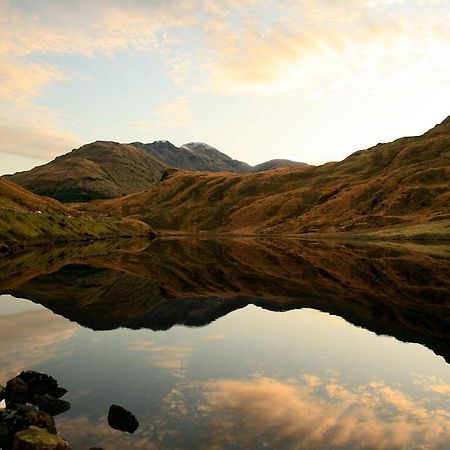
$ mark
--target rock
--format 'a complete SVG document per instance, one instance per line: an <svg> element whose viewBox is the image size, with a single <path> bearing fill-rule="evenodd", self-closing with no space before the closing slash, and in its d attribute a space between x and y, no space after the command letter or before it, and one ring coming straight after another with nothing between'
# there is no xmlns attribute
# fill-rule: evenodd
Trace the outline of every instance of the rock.
<svg viewBox="0 0 450 450"><path fill-rule="evenodd" d="M6 423L2 422L0 422L0 448L3 448L4 445L2 444L6 444L9 440L9 430Z"/></svg>
<svg viewBox="0 0 450 450"><path fill-rule="evenodd" d="M133 414L122 407L115 405L111 405L108 415L108 424L113 428L122 431L132 433L136 431L139 426L139 422Z"/></svg>
<svg viewBox="0 0 450 450"><path fill-rule="evenodd" d="M5 398L5 389L4 387L0 385L0 402L4 400Z"/></svg>
<svg viewBox="0 0 450 450"><path fill-rule="evenodd" d="M67 442L59 436L52 434L41 428L34 426L30 426L27 430L17 433L14 438L13 450L70 450Z"/></svg>
<svg viewBox="0 0 450 450"><path fill-rule="evenodd" d="M57 434L55 422L52 416L46 412L42 411L33 410L26 415L25 420L29 426L35 426L44 429L48 432L55 435Z"/></svg>
<svg viewBox="0 0 450 450"><path fill-rule="evenodd" d="M29 370L27 371L22 371L19 376L27 384L30 394L31 395L36 393L41 395L48 394L56 398L60 398L66 394L67 390L58 386L58 382L52 376L34 371Z"/></svg>
<svg viewBox="0 0 450 450"><path fill-rule="evenodd" d="M29 402L39 407L39 409L53 416L55 416L70 409L71 405L69 402L54 397L48 394L40 395L42 394L34 394Z"/></svg>
<svg viewBox="0 0 450 450"><path fill-rule="evenodd" d="M26 403L28 399L28 388L26 383L19 377L15 377L7 382L5 393L5 397L7 404L10 403Z"/></svg>

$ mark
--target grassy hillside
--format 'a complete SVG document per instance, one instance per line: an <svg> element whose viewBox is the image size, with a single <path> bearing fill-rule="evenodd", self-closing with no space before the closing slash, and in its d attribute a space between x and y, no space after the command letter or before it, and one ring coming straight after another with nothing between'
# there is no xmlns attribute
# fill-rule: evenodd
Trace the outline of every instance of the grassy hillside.
<svg viewBox="0 0 450 450"><path fill-rule="evenodd" d="M297 167L302 167L307 165L306 163L293 161L284 159L274 159L256 165L252 168L252 172L256 172L272 170L280 168Z"/></svg>
<svg viewBox="0 0 450 450"><path fill-rule="evenodd" d="M76 202L102 198L112 198L147 189L159 181L166 167L144 150L130 145L98 141L83 146L44 165L36 167L29 171L17 173L6 178L37 194L52 197L63 202Z"/></svg>
<svg viewBox="0 0 450 450"><path fill-rule="evenodd" d="M158 141L148 144L137 143L129 144L122 144L114 142L97 141L83 146L46 164L27 171L4 177L37 194L51 197L66 203L83 202L95 199L117 198L124 195L145 190L158 183L167 168L173 168L187 170L217 172L225 171L242 173L303 164L285 160L273 160L253 168L245 163L231 158L213 147L203 143L192 143L177 147L167 141Z"/></svg>
<svg viewBox="0 0 450 450"><path fill-rule="evenodd" d="M148 191L104 202L97 202L81 207L88 211L107 212L119 217L134 216L161 230L249 232L289 233L355 231L391 226L399 226L448 219L450 214L450 117L442 123L420 137L403 138L387 144L380 144L366 151L359 151L340 162L334 162L316 167L309 166L250 174L172 172L159 184Z"/></svg>
<svg viewBox="0 0 450 450"><path fill-rule="evenodd" d="M92 217L66 207L55 200L36 195L6 180L0 179L0 251L5 251L9 248L21 246L73 241L103 239L112 237L140 235L144 236L150 234L150 227L144 223L131 219L123 219L114 220L100 216Z"/></svg>

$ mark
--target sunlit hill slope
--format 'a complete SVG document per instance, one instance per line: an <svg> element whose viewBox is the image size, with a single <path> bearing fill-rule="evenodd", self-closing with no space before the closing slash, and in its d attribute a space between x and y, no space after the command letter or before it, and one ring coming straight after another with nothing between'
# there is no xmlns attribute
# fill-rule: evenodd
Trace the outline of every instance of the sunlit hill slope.
<svg viewBox="0 0 450 450"><path fill-rule="evenodd" d="M356 152L340 162L331 162L318 167L310 166L246 174L224 173L200 173L172 171L163 177L163 181L147 191L112 200L94 202L82 206L86 211L107 212L118 217L134 216L161 230L245 232L297 233L320 231L342 231L366 229L394 225L440 221L450 219L450 117L422 136L402 138L390 143L378 145L368 150Z"/></svg>

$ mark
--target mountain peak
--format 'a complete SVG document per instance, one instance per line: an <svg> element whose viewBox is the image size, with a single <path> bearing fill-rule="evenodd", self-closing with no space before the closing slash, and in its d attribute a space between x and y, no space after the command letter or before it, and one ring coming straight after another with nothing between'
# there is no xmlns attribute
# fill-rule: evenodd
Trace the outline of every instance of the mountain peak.
<svg viewBox="0 0 450 450"><path fill-rule="evenodd" d="M450 131L450 116L448 116L448 117L427 132L426 135L433 135L448 134Z"/></svg>

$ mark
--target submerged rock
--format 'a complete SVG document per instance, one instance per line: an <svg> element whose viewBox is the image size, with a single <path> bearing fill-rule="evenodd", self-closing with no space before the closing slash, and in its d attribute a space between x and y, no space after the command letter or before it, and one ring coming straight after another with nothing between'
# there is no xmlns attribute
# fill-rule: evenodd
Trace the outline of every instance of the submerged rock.
<svg viewBox="0 0 450 450"><path fill-rule="evenodd" d="M30 426L27 430L17 433L14 438L13 450L70 450L67 442L62 438L48 432L44 429L34 426Z"/></svg>
<svg viewBox="0 0 450 450"><path fill-rule="evenodd" d="M70 403L66 401L52 396L48 394L40 395L42 394L34 394L29 402L39 407L39 409L53 416L60 414L70 409L71 405Z"/></svg>
<svg viewBox="0 0 450 450"><path fill-rule="evenodd" d="M122 431L130 433L134 433L139 426L139 422L133 414L122 407L115 405L111 405L108 415L108 424L113 428Z"/></svg>

